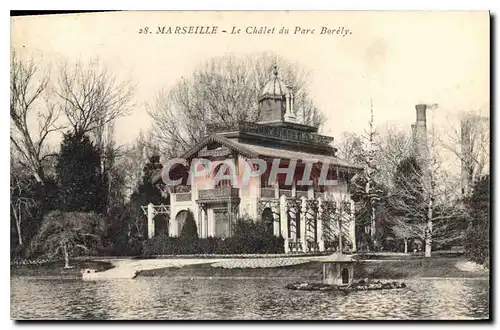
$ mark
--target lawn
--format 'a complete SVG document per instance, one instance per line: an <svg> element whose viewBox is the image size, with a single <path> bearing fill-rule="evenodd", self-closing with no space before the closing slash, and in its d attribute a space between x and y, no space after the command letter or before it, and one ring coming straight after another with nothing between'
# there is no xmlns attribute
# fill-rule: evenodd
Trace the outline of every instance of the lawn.
<svg viewBox="0 0 500 330"><path fill-rule="evenodd" d="M81 277L81 270L88 268L92 268L98 271L103 271L113 267L110 262L86 260L74 260L70 262L70 265L75 267L68 269L64 269L64 261L55 261L44 263L40 265L11 265L11 276L68 276L72 277L74 276Z"/></svg>
<svg viewBox="0 0 500 330"><path fill-rule="evenodd" d="M462 257L435 257L431 258L415 257L402 260L373 260L359 261L356 265L354 276L358 278L387 279L401 279L413 277L484 277L488 275L484 273L463 271L456 268L455 263L467 260ZM140 272L139 276L195 277L267 277L298 278L306 280L321 280L322 276L322 264L319 262L312 261L302 264L282 267L260 268L235 268L229 269L225 268L213 267L209 264L189 265L180 268L174 267L161 268L152 270L145 270Z"/></svg>

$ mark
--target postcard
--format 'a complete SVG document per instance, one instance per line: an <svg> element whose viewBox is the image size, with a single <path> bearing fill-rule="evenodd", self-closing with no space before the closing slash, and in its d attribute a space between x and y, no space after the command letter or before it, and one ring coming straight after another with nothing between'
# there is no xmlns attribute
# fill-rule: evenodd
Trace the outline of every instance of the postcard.
<svg viewBox="0 0 500 330"><path fill-rule="evenodd" d="M125 11L12 16L10 65L10 254L11 318L15 320L490 320L490 13L474 11Z"/></svg>

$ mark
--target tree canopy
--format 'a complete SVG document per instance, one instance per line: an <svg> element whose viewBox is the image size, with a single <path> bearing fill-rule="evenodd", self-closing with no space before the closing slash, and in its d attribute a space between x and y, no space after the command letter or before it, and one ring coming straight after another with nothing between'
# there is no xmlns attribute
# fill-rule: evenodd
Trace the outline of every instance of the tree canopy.
<svg viewBox="0 0 500 330"><path fill-rule="evenodd" d="M60 254L65 258L65 265L69 268L69 257L73 255L84 254L90 254L96 251L100 244L100 239L104 231L104 223L102 217L94 213L74 212L65 212L57 210L49 213L44 217L41 227L37 235L32 242L32 250L33 254L41 253L45 255L52 256Z"/></svg>
<svg viewBox="0 0 500 330"><path fill-rule="evenodd" d="M66 211L91 212L95 212L100 213L104 212L106 204L106 185L101 174L101 162L100 151L93 144L87 135L69 133L64 135L56 167L57 177L59 192L60 208Z"/></svg>
<svg viewBox="0 0 500 330"><path fill-rule="evenodd" d="M481 264L489 265L489 253L490 231L490 179L488 175L481 178L473 187L472 194L466 201L469 211L469 222L466 234L466 241L465 246L466 252L470 259Z"/></svg>
<svg viewBox="0 0 500 330"><path fill-rule="evenodd" d="M306 123L318 126L325 120L309 96L306 84L308 73L280 57L267 53L253 54L243 57L230 56L214 57L200 65L191 76L183 77L171 89L160 91L154 103L149 106L149 113L153 120L152 133L161 150L165 156L172 157L177 155L199 141L206 134L206 125L212 123L225 123L243 121L256 121L258 114L257 103L261 90L271 78L273 66L277 64L280 79L294 87L296 108L304 110Z"/></svg>

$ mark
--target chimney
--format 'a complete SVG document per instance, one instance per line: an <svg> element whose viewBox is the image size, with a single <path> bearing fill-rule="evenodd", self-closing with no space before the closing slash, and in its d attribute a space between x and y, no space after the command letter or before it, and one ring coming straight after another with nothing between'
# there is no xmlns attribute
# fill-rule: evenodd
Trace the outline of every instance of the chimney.
<svg viewBox="0 0 500 330"><path fill-rule="evenodd" d="M416 112L416 121L415 125L414 134L415 139L414 142L414 146L416 153L416 157L418 161L422 164L426 162L428 158L429 150L428 152L427 138L426 115L427 104L418 104L415 106Z"/></svg>
<svg viewBox="0 0 500 330"><path fill-rule="evenodd" d="M286 99L287 103L285 104L287 105L286 110L285 117L285 121L291 122L295 122L296 120L294 108L294 96L292 86L288 85L290 86L287 86Z"/></svg>
<svg viewBox="0 0 500 330"><path fill-rule="evenodd" d="M291 100L289 91L287 91L286 94L286 106L285 115L291 114L290 113L290 106Z"/></svg>
<svg viewBox="0 0 500 330"><path fill-rule="evenodd" d="M416 124L411 124L411 147L412 155L415 156L416 156Z"/></svg>

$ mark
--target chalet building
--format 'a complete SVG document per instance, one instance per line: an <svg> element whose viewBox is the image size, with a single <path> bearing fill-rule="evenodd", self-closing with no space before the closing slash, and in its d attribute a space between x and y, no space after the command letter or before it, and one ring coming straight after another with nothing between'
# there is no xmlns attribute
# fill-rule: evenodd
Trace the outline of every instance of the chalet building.
<svg viewBox="0 0 500 330"><path fill-rule="evenodd" d="M294 104L294 93L279 77L275 67L272 79L265 85L258 100L259 116L257 122L244 122L225 124L209 125L207 136L179 157L187 161L163 172L164 182L166 176L180 178L182 184L171 186L168 232L172 237L179 234L188 211L193 212L200 237L230 237L238 218L246 217L263 222L272 234L285 238L285 252L312 251L338 249L338 234L340 229L344 238L343 245L355 250L353 205L347 187L353 176L362 171L362 167L348 163L336 157L336 148L332 147L333 138L318 134L318 128L299 122ZM221 170L221 166L226 166L223 174L234 175L235 180L214 180ZM273 165L279 165L277 180L269 180ZM153 211L149 217L149 237L154 235ZM251 159L259 159L267 165L266 171L252 163ZM291 168L295 164L292 180L287 181L285 170ZM325 175L331 184L322 184L321 175ZM304 184L303 176L309 174L310 183ZM234 167L223 165L228 161L235 163ZM243 179L249 170L251 174L247 181ZM198 174L193 175L193 167Z"/></svg>

